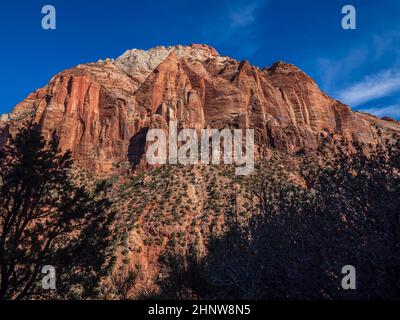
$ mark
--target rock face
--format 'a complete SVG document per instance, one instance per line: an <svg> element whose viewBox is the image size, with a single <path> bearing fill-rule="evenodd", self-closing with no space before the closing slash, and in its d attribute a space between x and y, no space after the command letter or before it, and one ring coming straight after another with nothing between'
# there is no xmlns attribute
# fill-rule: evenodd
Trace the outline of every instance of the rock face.
<svg viewBox="0 0 400 320"><path fill-rule="evenodd" d="M313 149L317 147L319 134L330 132L354 140L370 143L376 143L376 125L389 132L400 132L400 124L355 112L345 105L321 92L315 82L298 68L288 63L278 62L271 67L262 69L251 65L246 61L240 62L230 58L220 56L216 50L206 45L159 47L146 51L136 49L128 51L116 60L107 60L78 66L60 73L52 78L47 86L31 94L10 113L0 119L1 134L0 143L4 143L6 134L13 131L25 119L31 117L40 124L44 135L49 136L55 129L60 137L60 144L63 149L70 149L76 162L88 169L100 174L107 174L121 165L137 164L142 156L145 148L145 137L148 129L153 127L168 128L169 120L177 120L181 128L188 127L199 129L206 127L215 128L254 128L258 146L270 147L290 153L303 149Z"/></svg>

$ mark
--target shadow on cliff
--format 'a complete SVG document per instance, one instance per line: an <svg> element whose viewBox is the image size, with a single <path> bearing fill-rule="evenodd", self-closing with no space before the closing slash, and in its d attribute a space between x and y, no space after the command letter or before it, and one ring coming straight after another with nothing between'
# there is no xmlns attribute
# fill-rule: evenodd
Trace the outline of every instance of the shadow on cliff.
<svg viewBox="0 0 400 320"><path fill-rule="evenodd" d="M141 166L141 160L143 157L145 150L146 138L149 128L141 128L131 139L129 144L128 151L128 156L129 162L132 168L135 169Z"/></svg>

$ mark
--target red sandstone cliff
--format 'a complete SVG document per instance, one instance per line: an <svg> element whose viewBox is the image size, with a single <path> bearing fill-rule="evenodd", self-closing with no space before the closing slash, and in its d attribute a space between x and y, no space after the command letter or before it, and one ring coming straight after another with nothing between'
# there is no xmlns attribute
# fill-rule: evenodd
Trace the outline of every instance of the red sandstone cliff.
<svg viewBox="0 0 400 320"><path fill-rule="evenodd" d="M181 127L193 127L199 129L206 127L217 128L228 127L255 128L257 145L277 148L283 151L294 152L303 148L316 148L321 132L331 132L349 139L370 143L376 142L376 124L388 132L400 132L400 124L352 111L345 105L321 92L314 81L295 66L282 62L275 63L272 67L262 69L251 65L246 61L240 62L230 58L220 56L214 48L204 45L157 47L147 51L137 50L128 51L116 60L108 60L78 66L60 73L51 79L47 86L33 93L15 107L12 113L1 118L0 125L3 129L0 135L0 144L5 141L4 137L26 118L32 117L40 124L44 134L49 135L54 129L58 132L62 149L70 149L77 163L98 173L108 173L117 166L124 165L137 161L143 154L145 134L149 127L166 127L169 120L177 119Z"/></svg>

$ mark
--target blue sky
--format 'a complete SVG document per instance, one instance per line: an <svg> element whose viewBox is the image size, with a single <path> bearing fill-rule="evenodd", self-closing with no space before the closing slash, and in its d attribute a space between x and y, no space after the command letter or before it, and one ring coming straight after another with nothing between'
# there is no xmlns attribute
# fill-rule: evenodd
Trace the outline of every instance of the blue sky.
<svg viewBox="0 0 400 320"><path fill-rule="evenodd" d="M32 91L45 85L54 74L79 64L109 57L116 58L129 48L147 49L159 45L205 43L213 46L223 55L227 55L240 60L245 59L261 67L268 66L280 59L295 64L315 79L322 89L333 97L340 99L355 109L361 109L382 116L391 116L400 120L400 0L258 0L238 1L217 0L187 1L83 0L25 0L1 1L0 8L0 37L1 41L0 60L0 113L9 112L15 104L22 100ZM41 29L41 8L47 4L55 5L57 12L57 29L49 31ZM357 30L343 30L341 26L341 8L347 4L354 5L357 13Z"/></svg>

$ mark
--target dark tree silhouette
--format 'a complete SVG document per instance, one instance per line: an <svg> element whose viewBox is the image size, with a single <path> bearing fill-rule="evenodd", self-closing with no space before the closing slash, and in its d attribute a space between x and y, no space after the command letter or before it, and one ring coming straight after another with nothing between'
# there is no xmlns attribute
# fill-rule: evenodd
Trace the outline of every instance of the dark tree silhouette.
<svg viewBox="0 0 400 320"><path fill-rule="evenodd" d="M290 178L293 168L288 168L279 161L271 161L259 171L260 181L255 193L259 200L258 212L245 226L240 226L230 214L227 218L227 231L222 237L211 239L208 245L208 254L200 261L193 259L173 259L170 268L172 273L160 283L160 298L236 299L400 299L400 293L400 182L400 140L394 137L373 148L333 140L318 151L323 154L324 163L318 161L320 153L313 160L300 158L303 163L297 173L297 182ZM344 290L340 283L344 276L341 272L344 265L352 265L356 268L357 290Z"/></svg>
<svg viewBox="0 0 400 320"><path fill-rule="evenodd" d="M47 143L34 123L28 123L20 128L14 137L10 136L8 142L1 151L0 158L0 299L12 299L39 298L43 296L62 297L69 296L74 284L80 281L83 277L88 281L94 281L93 277L85 277L87 270L98 270L97 277L101 276L100 267L105 260L101 258L105 246L104 242L107 238L107 225L110 221L105 215L109 204L98 189L97 199L82 186L76 186L71 177L70 172L72 164L70 151L62 153L55 133ZM54 293L44 292L40 286L41 270L44 265L53 265L56 269L58 291Z"/></svg>

